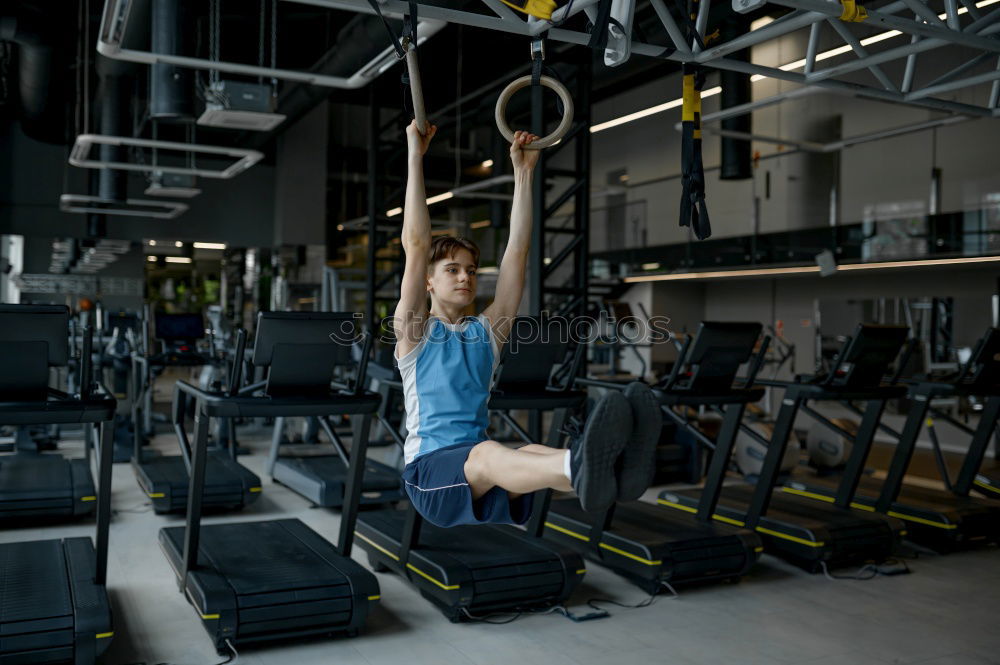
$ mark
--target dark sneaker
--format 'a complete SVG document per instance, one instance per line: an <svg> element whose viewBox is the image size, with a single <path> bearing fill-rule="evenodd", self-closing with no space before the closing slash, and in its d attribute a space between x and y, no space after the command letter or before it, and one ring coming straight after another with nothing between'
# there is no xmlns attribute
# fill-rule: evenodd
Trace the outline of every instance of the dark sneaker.
<svg viewBox="0 0 1000 665"><path fill-rule="evenodd" d="M587 420L582 435L572 443L570 457L572 484L584 510L590 512L603 511L613 504L617 495L617 483L614 471L616 462L628 442L632 426L632 415L628 400L619 391L609 391L600 398Z"/></svg>
<svg viewBox="0 0 1000 665"><path fill-rule="evenodd" d="M657 398L646 384L639 382L631 382L623 392L630 405L633 425L631 435L616 465L617 497L618 501L631 501L638 500L651 483L655 472L655 455L662 428L662 416Z"/></svg>

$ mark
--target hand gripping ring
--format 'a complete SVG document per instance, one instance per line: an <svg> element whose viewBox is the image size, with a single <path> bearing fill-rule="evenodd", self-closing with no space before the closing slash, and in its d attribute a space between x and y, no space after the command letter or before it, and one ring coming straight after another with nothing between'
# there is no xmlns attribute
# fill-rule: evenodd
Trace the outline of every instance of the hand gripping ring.
<svg viewBox="0 0 1000 665"><path fill-rule="evenodd" d="M554 145L562 139L569 130L573 120L574 112L573 100L565 86L550 76L540 76L540 84L551 89L559 96L564 108L563 116L557 128L550 134L524 147L526 149L543 149ZM514 93L530 85L533 79L529 74L513 80L500 94L495 109L495 119L498 129L507 141L514 142L514 133L510 128L505 118L507 105Z"/></svg>

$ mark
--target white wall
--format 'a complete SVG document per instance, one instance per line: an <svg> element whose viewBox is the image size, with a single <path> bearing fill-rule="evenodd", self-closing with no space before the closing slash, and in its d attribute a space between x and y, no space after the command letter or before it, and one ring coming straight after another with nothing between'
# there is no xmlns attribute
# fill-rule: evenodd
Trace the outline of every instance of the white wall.
<svg viewBox="0 0 1000 665"><path fill-rule="evenodd" d="M840 224L902 211L925 214L929 198L932 166L942 169L942 212L978 209L1000 191L1000 119L981 119L850 147L840 152L839 184ZM797 154L766 160L767 155L788 152L790 147L755 141L752 149L763 155L752 181L721 182L712 168L720 165L719 140L706 132L703 148L708 206L715 238L750 234L754 195L760 197L760 232L769 232L828 225L830 186L837 180L835 155ZM680 136L673 126L680 121L680 107L593 134L592 188L603 189L607 173L623 168L628 170L627 201L646 200L648 207L649 246L687 241L687 230L678 227L678 200L680 192ZM764 135L821 142L862 135L941 116L923 109L823 93L755 111L753 132ZM680 97L681 85L679 73L600 102L592 110L595 124ZM806 31L753 49L754 63L780 65L803 57ZM947 48L920 57L917 82L927 81L963 62L964 52ZM787 82L767 79L752 84L754 100L799 87ZM953 100L985 103L989 85L949 94ZM882 66L891 79L899 82L904 62ZM702 102L705 115L718 110L719 96L712 96ZM841 45L839 39L827 28L821 49ZM867 70L851 74L852 80L868 83L876 81ZM765 197L764 184L767 172L770 176L770 198ZM839 56L822 64L835 64L853 56ZM706 88L717 84L717 76L711 73ZM884 42L894 46L899 39Z"/></svg>

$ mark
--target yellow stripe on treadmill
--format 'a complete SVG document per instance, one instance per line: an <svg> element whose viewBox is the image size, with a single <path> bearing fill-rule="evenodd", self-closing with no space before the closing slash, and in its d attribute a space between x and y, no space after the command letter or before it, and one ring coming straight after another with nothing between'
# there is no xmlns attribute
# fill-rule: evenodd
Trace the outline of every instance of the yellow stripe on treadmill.
<svg viewBox="0 0 1000 665"><path fill-rule="evenodd" d="M826 544L821 541L812 541L783 533L763 527L757 526L756 530L762 533L793 542L816 548L822 547Z"/></svg>
<svg viewBox="0 0 1000 665"><path fill-rule="evenodd" d="M379 595L372 595L367 598L370 601L380 600L381 596Z"/></svg>
<svg viewBox="0 0 1000 665"><path fill-rule="evenodd" d="M354 531L355 536L364 541L373 547L377 550L388 556L394 560L398 562L400 558L385 548L379 545L356 530Z"/></svg>
<svg viewBox="0 0 1000 665"><path fill-rule="evenodd" d="M153 492L155 493L147 493L148 497L151 498L164 498L166 494L158 492Z"/></svg>
<svg viewBox="0 0 1000 665"><path fill-rule="evenodd" d="M220 618L220 614L202 614L200 615L203 620L216 620Z"/></svg>
<svg viewBox="0 0 1000 665"><path fill-rule="evenodd" d="M547 528L550 528L556 531L585 542L589 542L589 537L559 526L547 521L544 523Z"/></svg>
<svg viewBox="0 0 1000 665"><path fill-rule="evenodd" d="M460 588L460 585L446 585L415 566L411 563L407 563L405 567L415 572L444 590L456 590Z"/></svg>
<svg viewBox="0 0 1000 665"><path fill-rule="evenodd" d="M86 502L91 502L96 501L97 497L95 496L84 496L80 498L81 501Z"/></svg>
<svg viewBox="0 0 1000 665"><path fill-rule="evenodd" d="M668 506L682 510L693 514L697 513L697 509L663 499L658 499L657 501L659 504Z"/></svg>
<svg viewBox="0 0 1000 665"><path fill-rule="evenodd" d="M755 547L754 550L754 552L759 553L763 552L765 548L761 547Z"/></svg>
<svg viewBox="0 0 1000 665"><path fill-rule="evenodd" d="M102 639L111 638L114 634L113 630L112 632L108 632L96 634L96 639Z"/></svg>
<svg viewBox="0 0 1000 665"><path fill-rule="evenodd" d="M789 487L783 487L782 490L787 493L798 495L823 501L829 503L835 503L835 498L825 495ZM867 505L856 502L851 502L851 507L857 509L869 512L875 512L875 508Z"/></svg>
<svg viewBox="0 0 1000 665"><path fill-rule="evenodd" d="M832 497L804 490L788 487L782 487L782 491L788 493L818 500L830 503L834 503L835 499Z"/></svg>
<svg viewBox="0 0 1000 665"><path fill-rule="evenodd" d="M725 523L741 527L745 526L745 522L743 521L731 518L715 513L713 515L713 519Z"/></svg>
<svg viewBox="0 0 1000 665"><path fill-rule="evenodd" d="M584 568L585 569L580 569L576 571L576 574L581 575L579 574L584 574L586 573L586 569Z"/></svg>
<svg viewBox="0 0 1000 665"><path fill-rule="evenodd" d="M953 530L959 528L954 524L946 524L927 519L901 513L894 511L890 511L886 514L890 516L905 520L927 525L947 530Z"/></svg>
<svg viewBox="0 0 1000 665"><path fill-rule="evenodd" d="M662 560L649 560L604 543L600 543L599 547L628 558L647 565L654 566L662 565Z"/></svg>
<svg viewBox="0 0 1000 665"><path fill-rule="evenodd" d="M262 487L250 487L249 490L250 493L258 493L262 492Z"/></svg>
<svg viewBox="0 0 1000 665"><path fill-rule="evenodd" d="M974 484L987 490L996 493L1000 494L1000 489L997 488L986 482L979 480L975 480Z"/></svg>
<svg viewBox="0 0 1000 665"><path fill-rule="evenodd" d="M697 509L663 499L657 499L658 504L669 506L693 514L697 514ZM744 526L744 522L715 513L713 514L713 518L718 521L740 527Z"/></svg>

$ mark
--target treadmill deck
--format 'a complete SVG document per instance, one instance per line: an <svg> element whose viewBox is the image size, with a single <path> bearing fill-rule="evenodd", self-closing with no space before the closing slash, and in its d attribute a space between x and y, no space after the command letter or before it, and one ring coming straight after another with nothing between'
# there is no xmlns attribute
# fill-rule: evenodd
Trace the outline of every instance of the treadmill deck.
<svg viewBox="0 0 1000 665"><path fill-rule="evenodd" d="M528 536L523 530L507 525L468 525L444 529L424 521L421 531L419 548L412 549L406 571L398 562L406 516L406 511L388 509L360 513L356 529L359 546L367 551L373 566L391 569L407 577L452 620L464 617L463 609L472 614L527 608L548 607L565 601L585 572L582 557L572 549L546 540Z"/></svg>
<svg viewBox="0 0 1000 665"><path fill-rule="evenodd" d="M87 460L82 458L67 459L58 454L10 455L0 458L0 520L10 520L14 521L34 518L77 517L92 514L96 504L96 490Z"/></svg>
<svg viewBox="0 0 1000 665"><path fill-rule="evenodd" d="M1000 540L1000 505L974 497L960 497L945 491L903 484L899 496L888 514L906 522L908 540L934 547L949 547L971 542L992 542ZM836 476L823 477L797 475L783 488L783 492L829 503L835 494L839 480ZM881 480L863 476L851 505L858 510L872 512L882 486Z"/></svg>
<svg viewBox="0 0 1000 665"><path fill-rule="evenodd" d="M93 544L88 537L9 543L0 545L0 661L34 663L91 662L107 648L113 635L110 609L106 588L93 583L95 556Z"/></svg>
<svg viewBox="0 0 1000 665"><path fill-rule="evenodd" d="M223 650L228 639L235 645L317 634L356 633L363 624L371 606L380 596L376 576L351 559L341 556L334 546L297 519L202 525L198 566L189 576L185 594L198 612L217 649ZM160 545L176 573L181 570L185 526L160 529Z"/></svg>
<svg viewBox="0 0 1000 665"><path fill-rule="evenodd" d="M761 517L756 530L763 540L765 551L782 557L807 570L817 573L823 563L830 568L888 559L892 555L905 531L903 522L891 517L842 509L819 502L774 491L766 514ZM748 485L724 486L714 517L717 521L742 527L755 487ZM689 510L696 507L702 492L696 490L662 491L657 503L671 509Z"/></svg>
<svg viewBox="0 0 1000 665"><path fill-rule="evenodd" d="M343 503L347 479L347 469L339 456L333 455L317 456L281 456L274 462L273 479L291 489L319 506L338 509ZM391 467L372 460L366 460L360 503L364 505L382 504L401 500L404 496L400 473Z"/></svg>
<svg viewBox="0 0 1000 665"><path fill-rule="evenodd" d="M209 451L203 495L203 508L207 510L220 509L240 509L254 502L261 492L261 482L258 476L230 458L226 452ZM161 456L148 459L139 464L133 460L132 465L139 485L151 500L156 514L163 514L186 511L190 478L182 456Z"/></svg>
<svg viewBox="0 0 1000 665"><path fill-rule="evenodd" d="M651 593L662 587L661 582L680 584L739 578L758 560L763 548L760 537L749 530L718 523L702 524L689 514L665 511L656 506L638 501L618 504L615 509L612 527L604 532L602 539L596 548L590 542L589 533L593 517L581 508L577 499L565 499L552 502L544 536L567 544L581 551L586 558L610 568Z"/></svg>

